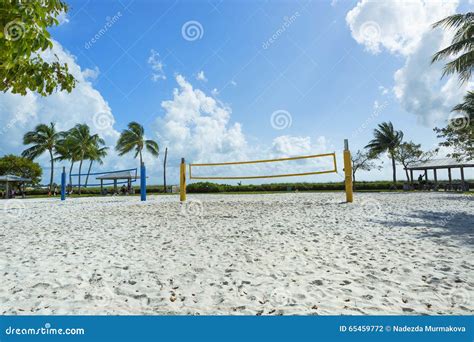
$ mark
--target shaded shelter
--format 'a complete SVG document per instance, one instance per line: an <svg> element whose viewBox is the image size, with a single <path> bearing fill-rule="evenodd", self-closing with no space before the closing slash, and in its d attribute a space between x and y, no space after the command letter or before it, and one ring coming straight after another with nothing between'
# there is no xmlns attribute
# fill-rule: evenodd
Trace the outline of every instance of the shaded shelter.
<svg viewBox="0 0 474 342"><path fill-rule="evenodd" d="M459 161L453 158L441 158L439 159L434 159L422 162L413 163L409 165L406 169L410 172L410 180L412 184L414 181L414 171L420 171L424 173L425 181L428 182L429 180L429 171L433 171L433 181L436 188L438 184L438 170L448 170L448 181L449 189L453 189L452 170L455 169L460 169L461 187L464 189L469 186L465 180L465 175L464 171L466 167L467 168L474 167L474 160L464 161Z"/></svg>

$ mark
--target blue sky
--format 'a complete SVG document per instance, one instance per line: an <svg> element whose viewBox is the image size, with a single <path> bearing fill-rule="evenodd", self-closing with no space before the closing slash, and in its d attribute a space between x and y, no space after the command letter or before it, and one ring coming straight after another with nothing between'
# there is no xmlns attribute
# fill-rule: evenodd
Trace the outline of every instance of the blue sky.
<svg viewBox="0 0 474 342"><path fill-rule="evenodd" d="M129 121L136 120L144 125L148 136L158 140L162 149L169 146L171 164L184 155L188 160L209 161L281 156L335 151L340 152L344 138L349 138L352 150L360 149L370 140L373 128L382 121L392 121L396 128L404 131L406 139L421 143L425 149L433 149L438 142L431 128L446 122L450 108L460 100L468 85L460 86L453 77L440 80L442 64L430 66L429 57L450 38L450 33L430 29L430 25L448 14L469 8L470 3L453 1L442 2L296 1L152 1L148 0L88 1L68 1L71 11L61 18L62 24L51 31L58 50L75 63L83 83L77 92L50 100L31 99L37 121L52 119L61 123L60 114L42 115L38 107L53 114L60 106L54 100L68 103L69 118L89 122L98 112L104 112L113 119L105 134L110 145ZM112 155L100 169L114 169L134 165L131 155L127 161ZM272 125L272 112L284 112L292 124L276 130ZM366 179L390 179L389 167L360 176ZM8 93L11 105L3 106L11 111L23 101ZM186 24L196 29L197 37L185 35ZM188 119L180 114L197 103L196 114L191 108ZM153 182L159 182L160 171L152 172ZM6 149L15 153L21 146L13 144ZM86 107L96 102L93 112L86 113ZM337 176L325 176L324 180L337 180ZM181 132L188 132L188 138L179 137ZM29 127L26 122L20 127L23 131Z"/></svg>
<svg viewBox="0 0 474 342"><path fill-rule="evenodd" d="M332 7L329 2L278 2L272 3L232 2L226 3L199 1L176 2L124 1L125 9L119 2L103 1L84 6L83 1L71 2L70 22L54 30L54 37L77 58L80 65L86 68L98 67L101 72L94 85L109 102L119 126L123 127L132 117L145 124L152 122L156 115L164 115L159 103L169 98L177 84L172 75L180 73L194 85L209 93L215 88L219 91L218 98L232 107L232 120L241 122L247 134L262 140L271 139L283 132L272 130L268 116L275 110L284 109L292 114L292 125L284 134L313 135L325 135L337 141L342 139L371 113L374 100L380 99L379 86L390 86L394 70L402 65L402 61L384 54L376 56L365 53L363 48L353 40L344 17L354 1ZM146 63L152 48L161 54L167 80L151 82L151 69ZM199 21L203 27L203 38L190 43L181 36L181 25L190 20ZM105 24L106 17L122 12L122 18L96 43L89 50L83 47ZM300 13L294 23L266 50L261 45L282 26L285 17ZM203 69L208 82L196 82L195 75ZM407 116L411 123L400 120L400 127L406 129L412 126L415 118ZM392 108L393 116L402 116L403 112L398 108ZM337 125L333 120L334 116L341 117Z"/></svg>

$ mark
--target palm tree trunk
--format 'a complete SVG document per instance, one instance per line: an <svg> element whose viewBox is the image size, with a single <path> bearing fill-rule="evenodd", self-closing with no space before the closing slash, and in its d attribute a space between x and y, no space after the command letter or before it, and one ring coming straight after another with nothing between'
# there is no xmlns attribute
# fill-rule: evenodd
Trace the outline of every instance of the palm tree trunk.
<svg viewBox="0 0 474 342"><path fill-rule="evenodd" d="M140 159L140 167L141 167L143 163L142 157L142 153L141 149L139 153Z"/></svg>
<svg viewBox="0 0 474 342"><path fill-rule="evenodd" d="M49 150L50 156L51 169L50 178L50 186L49 184L50 193L52 192L52 188L54 175L54 160L52 150Z"/></svg>
<svg viewBox="0 0 474 342"><path fill-rule="evenodd" d="M78 192L80 196L81 194L81 172L83 160L81 157L80 162L79 168L78 181Z"/></svg>
<svg viewBox="0 0 474 342"><path fill-rule="evenodd" d="M91 160L90 163L88 170L87 177L86 175L85 187L87 187L88 181L88 180L90 173L93 162L93 160Z"/></svg>
<svg viewBox="0 0 474 342"><path fill-rule="evenodd" d="M393 155L394 154L391 154L392 164L393 178L393 182L395 186L397 181L396 176L396 164L395 159Z"/></svg>
<svg viewBox="0 0 474 342"><path fill-rule="evenodd" d="M167 193L166 182L166 171L167 155L167 146L165 150L164 163L164 168L163 172L164 180L164 193Z"/></svg>
<svg viewBox="0 0 474 342"><path fill-rule="evenodd" d="M72 160L71 163L69 175L69 183L71 187L71 190L73 185L72 180L72 172L74 164L74 160Z"/></svg>

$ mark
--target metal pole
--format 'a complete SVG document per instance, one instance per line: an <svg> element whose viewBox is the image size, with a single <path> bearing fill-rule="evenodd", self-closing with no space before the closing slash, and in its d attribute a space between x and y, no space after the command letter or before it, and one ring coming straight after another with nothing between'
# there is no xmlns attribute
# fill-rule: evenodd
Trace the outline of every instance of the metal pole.
<svg viewBox="0 0 474 342"><path fill-rule="evenodd" d="M448 172L449 186L450 191L452 188L452 179L451 168L448 168Z"/></svg>
<svg viewBox="0 0 474 342"><path fill-rule="evenodd" d="M185 159L183 158L181 159L180 172L180 201L182 202L186 201L186 170Z"/></svg>
<svg viewBox="0 0 474 342"><path fill-rule="evenodd" d="M344 153L343 151L344 163L345 183L346 201L350 203L353 202L353 191L352 170L352 166L351 155L349 150L348 139L345 139L344 142Z"/></svg>
<svg viewBox="0 0 474 342"><path fill-rule="evenodd" d="M63 166L61 177L61 201L64 201L66 198L66 176L65 167Z"/></svg>
<svg viewBox="0 0 474 342"><path fill-rule="evenodd" d="M142 161L140 177L140 187L141 197L141 201L146 201L146 170L145 165Z"/></svg>
<svg viewBox="0 0 474 342"><path fill-rule="evenodd" d="M165 151L163 167L164 186L164 193L167 193L166 174L167 155L167 151L168 149L166 146Z"/></svg>

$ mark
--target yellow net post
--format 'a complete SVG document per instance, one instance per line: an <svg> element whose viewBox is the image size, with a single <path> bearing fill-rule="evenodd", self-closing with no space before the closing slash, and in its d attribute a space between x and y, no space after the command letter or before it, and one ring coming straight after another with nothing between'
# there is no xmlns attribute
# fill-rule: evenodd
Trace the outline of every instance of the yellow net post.
<svg viewBox="0 0 474 342"><path fill-rule="evenodd" d="M352 169L352 163L350 151L348 145L348 141L346 138L344 141L344 150L343 154L344 160L345 185L346 199L347 202L353 202L353 190Z"/></svg>
<svg viewBox="0 0 474 342"><path fill-rule="evenodd" d="M181 159L180 172L180 201L182 202L186 201L186 168L185 159L183 158Z"/></svg>

